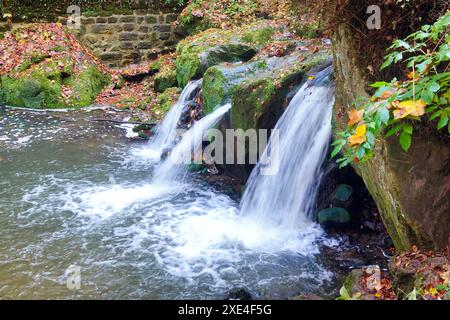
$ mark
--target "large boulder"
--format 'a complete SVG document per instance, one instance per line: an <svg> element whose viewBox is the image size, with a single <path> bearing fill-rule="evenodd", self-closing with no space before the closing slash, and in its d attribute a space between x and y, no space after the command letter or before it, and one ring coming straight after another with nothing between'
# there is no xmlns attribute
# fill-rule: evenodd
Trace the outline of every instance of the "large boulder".
<svg viewBox="0 0 450 320"><path fill-rule="evenodd" d="M416 123L411 149L407 153L402 150L395 137L386 139L380 138L376 146L373 159L364 163L353 163L354 167L364 180L366 186L376 202L387 230L398 250L407 250L413 245L425 248L441 249L448 245L450 222L450 140L422 124ZM336 101L334 113L335 128L336 132L344 129L348 120L347 112L352 108L352 104L357 97L368 96L366 89L369 82L366 66L361 65L355 43L354 34L350 27L345 24L339 24L334 34L334 55L336 86Z"/></svg>
<svg viewBox="0 0 450 320"><path fill-rule="evenodd" d="M231 63L241 61L248 61L267 43L271 41L279 27L268 22L259 22L246 27L235 28L230 30L214 29L210 29L193 36L187 38L180 42L177 48L178 57L176 62L177 78L179 84L182 88L192 79L202 77L209 67L225 62Z"/></svg>

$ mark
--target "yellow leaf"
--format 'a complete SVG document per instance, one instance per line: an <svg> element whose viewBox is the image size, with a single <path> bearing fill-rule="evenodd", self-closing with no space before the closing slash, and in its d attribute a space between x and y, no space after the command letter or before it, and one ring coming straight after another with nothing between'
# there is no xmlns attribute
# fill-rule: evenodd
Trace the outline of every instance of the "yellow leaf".
<svg viewBox="0 0 450 320"><path fill-rule="evenodd" d="M398 103L394 103L394 107L397 109L393 111L394 119L401 119L406 117L410 115L413 116L422 116L425 112L426 102L423 100L414 101L412 100L407 100L409 101L405 101Z"/></svg>
<svg viewBox="0 0 450 320"><path fill-rule="evenodd" d="M359 109L361 110L352 110L349 112L348 113L349 120L348 122L348 126L351 126L360 122L363 118L364 113L364 109Z"/></svg>
<svg viewBox="0 0 450 320"><path fill-rule="evenodd" d="M357 127L354 135L353 135L348 138L348 142L350 145L351 146L359 145L365 142L366 140L366 125L364 124Z"/></svg>

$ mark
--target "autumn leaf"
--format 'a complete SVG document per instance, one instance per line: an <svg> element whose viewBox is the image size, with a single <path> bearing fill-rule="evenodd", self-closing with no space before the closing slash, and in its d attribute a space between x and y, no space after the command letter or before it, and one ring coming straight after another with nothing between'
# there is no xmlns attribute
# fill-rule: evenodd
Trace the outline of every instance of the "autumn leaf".
<svg viewBox="0 0 450 320"><path fill-rule="evenodd" d="M359 109L361 110L351 110L348 114L349 117L348 126L351 126L360 122L363 118L364 113L364 109Z"/></svg>
<svg viewBox="0 0 450 320"><path fill-rule="evenodd" d="M393 105L397 109L393 111L394 119L401 119L411 115L412 116L422 116L425 112L426 102L422 99L415 101L411 100L405 101L398 103L394 103Z"/></svg>
<svg viewBox="0 0 450 320"><path fill-rule="evenodd" d="M351 146L359 145L363 143L367 140L366 135L366 125L364 124L357 127L354 135L353 135L348 138L348 142L350 145Z"/></svg>

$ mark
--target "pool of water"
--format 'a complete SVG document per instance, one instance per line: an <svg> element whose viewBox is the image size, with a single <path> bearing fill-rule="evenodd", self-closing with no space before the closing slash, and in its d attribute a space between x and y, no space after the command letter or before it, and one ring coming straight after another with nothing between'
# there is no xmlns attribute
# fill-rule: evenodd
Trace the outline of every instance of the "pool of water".
<svg viewBox="0 0 450 320"><path fill-rule="evenodd" d="M10 110L0 114L0 298L28 299L221 299L232 288L245 288L256 298L286 298L299 294L327 294L336 287L332 273L318 262L319 243L325 241L320 228L313 226L304 230L285 230L271 229L239 216L239 204L220 187L213 187L196 175L190 175L185 181L152 184L156 160L146 155L146 143L133 141L125 137L125 130L114 124L87 121L87 112L69 113L34 113ZM81 286L69 285L75 274Z"/></svg>

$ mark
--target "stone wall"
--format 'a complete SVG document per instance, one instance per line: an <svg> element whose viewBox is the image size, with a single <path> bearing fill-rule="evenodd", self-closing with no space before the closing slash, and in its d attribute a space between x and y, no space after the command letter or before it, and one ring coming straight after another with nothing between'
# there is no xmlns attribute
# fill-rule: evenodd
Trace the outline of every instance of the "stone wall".
<svg viewBox="0 0 450 320"><path fill-rule="evenodd" d="M81 16L81 28L75 33L79 40L93 51L103 62L112 67L118 67L133 63L138 63L147 58L153 57L156 53L169 51L175 47L179 39L172 25L177 18L177 13L163 13L157 14L142 10L134 10L133 14L125 15L120 15L116 14L108 16ZM67 19L63 17L59 21L66 24Z"/></svg>

